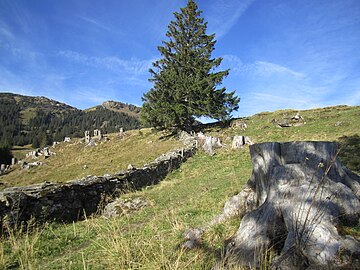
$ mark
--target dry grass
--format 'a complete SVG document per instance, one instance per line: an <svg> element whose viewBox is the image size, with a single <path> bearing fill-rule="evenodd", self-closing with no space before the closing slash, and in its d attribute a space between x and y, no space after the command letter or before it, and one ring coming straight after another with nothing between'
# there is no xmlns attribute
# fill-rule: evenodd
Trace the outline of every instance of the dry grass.
<svg viewBox="0 0 360 270"><path fill-rule="evenodd" d="M130 163L136 167L142 167L144 164L152 161L161 154L183 145L173 138L161 139L162 133L158 132L154 132L149 129L144 129L140 131L136 130L127 132L127 136L121 140L115 133L108 136L109 141L102 141L95 147L84 146L86 145L78 139L74 139L72 142L68 143L63 142L50 149L57 154L45 160L43 156L35 159L27 158L26 162L42 161L43 165L24 170L18 164L13 171L6 175L0 177L0 181L6 186L18 186L44 182L44 181L57 182L64 182L84 177L88 175L100 175L116 173L122 170L126 170ZM16 154L19 156L18 152L22 150L20 148Z"/></svg>

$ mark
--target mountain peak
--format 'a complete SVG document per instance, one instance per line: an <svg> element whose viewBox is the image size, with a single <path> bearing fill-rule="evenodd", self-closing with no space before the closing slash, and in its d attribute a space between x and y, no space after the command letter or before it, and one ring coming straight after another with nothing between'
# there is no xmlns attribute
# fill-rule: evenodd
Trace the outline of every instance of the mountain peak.
<svg viewBox="0 0 360 270"><path fill-rule="evenodd" d="M102 103L101 106L106 109L110 110L123 112L134 115L134 114L138 115L140 112L140 108L134 105L111 100L110 100Z"/></svg>

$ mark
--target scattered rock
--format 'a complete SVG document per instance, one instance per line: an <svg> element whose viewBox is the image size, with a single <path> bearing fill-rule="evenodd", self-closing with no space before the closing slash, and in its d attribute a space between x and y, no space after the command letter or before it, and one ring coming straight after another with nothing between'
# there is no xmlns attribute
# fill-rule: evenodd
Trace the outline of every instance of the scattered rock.
<svg viewBox="0 0 360 270"><path fill-rule="evenodd" d="M245 144L252 145L253 143L250 137L245 136L241 136L237 135L235 136L234 137L232 143L232 149L242 149Z"/></svg>
<svg viewBox="0 0 360 270"><path fill-rule="evenodd" d="M130 199L125 199L125 200L120 198L109 204L105 206L103 213L103 216L108 218L112 218L138 211L148 205L148 200L147 202L146 198L140 197L136 197L138 198Z"/></svg>
<svg viewBox="0 0 360 270"><path fill-rule="evenodd" d="M238 120L233 120L230 125L233 129L237 128L244 131L247 129L247 126L246 122L240 119L236 119Z"/></svg>
<svg viewBox="0 0 360 270"><path fill-rule="evenodd" d="M59 142L55 141L54 141L52 147L55 148L57 144L58 146Z"/></svg>
<svg viewBox="0 0 360 270"><path fill-rule="evenodd" d="M120 139L124 138L126 134L124 130L124 128L120 128L119 135L118 135Z"/></svg>
<svg viewBox="0 0 360 270"><path fill-rule="evenodd" d="M335 126L342 126L343 124L343 122L339 121L335 123Z"/></svg>
<svg viewBox="0 0 360 270"><path fill-rule="evenodd" d="M183 131L181 131L178 136L180 141L181 141L185 144L184 145L188 146L192 146L196 145L196 139L195 134L191 134L187 132Z"/></svg>
<svg viewBox="0 0 360 270"><path fill-rule="evenodd" d="M131 164L129 164L127 168L129 170L135 170L136 169L135 166L134 166Z"/></svg>
<svg viewBox="0 0 360 270"><path fill-rule="evenodd" d="M93 139L90 139L89 144L88 142L86 146L93 147L95 147L97 145Z"/></svg>
<svg viewBox="0 0 360 270"><path fill-rule="evenodd" d="M212 155L214 154L214 149L219 148L220 148L223 146L220 139L212 136L207 136L200 132L197 135L197 146L202 148L207 154Z"/></svg>
<svg viewBox="0 0 360 270"><path fill-rule="evenodd" d="M304 120L304 119L299 113L298 111L296 114L296 115L291 118L293 120L297 121Z"/></svg>
<svg viewBox="0 0 360 270"><path fill-rule="evenodd" d="M11 165L16 165L17 161L17 159L16 158L12 158L11 161Z"/></svg>
<svg viewBox="0 0 360 270"><path fill-rule="evenodd" d="M303 117L298 113L295 113L297 114L289 118L277 119L273 119L271 122L279 127L284 128L284 127L301 126L306 124Z"/></svg>

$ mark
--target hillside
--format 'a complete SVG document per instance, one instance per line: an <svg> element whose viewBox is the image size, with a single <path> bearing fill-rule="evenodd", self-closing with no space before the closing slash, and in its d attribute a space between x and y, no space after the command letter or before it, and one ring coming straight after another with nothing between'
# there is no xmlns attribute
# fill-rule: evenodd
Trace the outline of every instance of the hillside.
<svg viewBox="0 0 360 270"><path fill-rule="evenodd" d="M122 103L123 102L114 101L110 100L112 101L106 101L104 102L100 105L84 110L86 111L90 111L95 110L99 108L103 108L109 110L117 112L125 113L135 117L138 118L140 117L140 111L141 111L140 107L138 107L134 105Z"/></svg>
<svg viewBox="0 0 360 270"><path fill-rule="evenodd" d="M222 127L216 124L202 126L204 132L221 138L228 146L217 151L216 155L210 156L200 151L158 185L137 192L124 195L124 199L142 197L148 201L148 205L140 211L125 214L120 218L107 219L100 217L89 217L83 221L71 224L48 224L22 236L13 235L8 239L2 239L0 246L0 268L24 268L65 269L210 269L223 252L224 241L234 234L238 227L240 220L235 218L225 224L217 225L205 234L202 242L196 250L186 251L179 247L183 241L184 229L203 226L215 217L229 198L240 191L250 176L252 168L248 147L238 151L230 149L231 137L236 134L250 136L254 142L302 140L316 140L341 141L343 147L340 156L345 165L359 173L360 121L360 107L337 106L299 112L304 119L305 125L280 128L273 119L279 120L293 117L298 111L286 110L258 114L250 117L239 119L247 124L247 130L242 130L238 127ZM360 238L360 227L341 227L341 232ZM156 149L160 141L154 140L150 148L135 150L137 155L145 154ZM103 158L108 154L104 152L95 154ZM67 159L75 159L78 154L73 153ZM132 137L126 142L129 143L137 137Z"/></svg>
<svg viewBox="0 0 360 270"><path fill-rule="evenodd" d="M20 164L13 166L13 170L0 177L0 190L10 186L21 186L38 183L46 182L65 182L85 177L89 175L96 175L113 174L126 169L129 163L136 167L142 167L144 164L154 160L158 156L181 145L181 143L173 139L161 140L161 133L153 131L150 129L139 130L127 131L123 137L119 137L117 133L110 134L100 141L95 141L97 146L87 146L82 139L73 139L69 142L62 142L49 148L52 155L48 158L41 156L35 158L30 156L25 158L25 153L27 153L32 149L22 148L17 148L14 154L19 158L28 163L38 162L42 165L32 167L28 169L22 169Z"/></svg>
<svg viewBox="0 0 360 270"><path fill-rule="evenodd" d="M0 124L2 128L0 130L0 141L2 144L15 145L22 145L31 144L35 147L45 146L53 141L62 141L65 136L75 137L79 137L83 135L85 130L90 130L91 132L95 129L100 128L104 134L117 131L122 127L126 130L138 128L140 126L137 107L130 105L123 106L123 110L115 110L107 106L99 106L95 107L91 110L80 110L60 102L43 97L33 97L25 96L9 93L0 93ZM110 104L122 104L124 103L110 102Z"/></svg>

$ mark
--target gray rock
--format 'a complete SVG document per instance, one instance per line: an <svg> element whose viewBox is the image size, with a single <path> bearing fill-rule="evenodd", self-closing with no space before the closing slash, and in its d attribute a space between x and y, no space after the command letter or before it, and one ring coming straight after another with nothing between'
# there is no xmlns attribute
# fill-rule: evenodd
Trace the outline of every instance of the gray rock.
<svg viewBox="0 0 360 270"><path fill-rule="evenodd" d="M120 137L118 138L124 138L126 134L125 133L124 128L120 128L118 136Z"/></svg>
<svg viewBox="0 0 360 270"><path fill-rule="evenodd" d="M101 132L101 130L97 129L95 129L94 132L94 138L100 140L101 140L103 136Z"/></svg>
<svg viewBox="0 0 360 270"><path fill-rule="evenodd" d="M223 146L220 139L212 136L207 136L200 132L200 133L197 134L197 146L203 149L207 154L212 155L214 154L214 149L219 148L220 148Z"/></svg>
<svg viewBox="0 0 360 270"><path fill-rule="evenodd" d="M232 149L242 149L245 144L252 145L253 143L250 137L245 136L241 136L237 135L235 136L234 137L232 143Z"/></svg>
<svg viewBox="0 0 360 270"><path fill-rule="evenodd" d="M236 119L238 120L233 120L230 125L233 128L237 128L244 131L245 130L247 129L247 125L245 121L240 119Z"/></svg>
<svg viewBox="0 0 360 270"><path fill-rule="evenodd" d="M85 143L87 146L89 144L91 140L90 133L87 129L84 133Z"/></svg>
<svg viewBox="0 0 360 270"><path fill-rule="evenodd" d="M108 218L112 218L120 216L131 213L131 212L138 211L148 205L148 200L147 202L146 198L140 197L136 197L138 198L130 199L120 199L120 198L106 205L103 212L103 216Z"/></svg>

